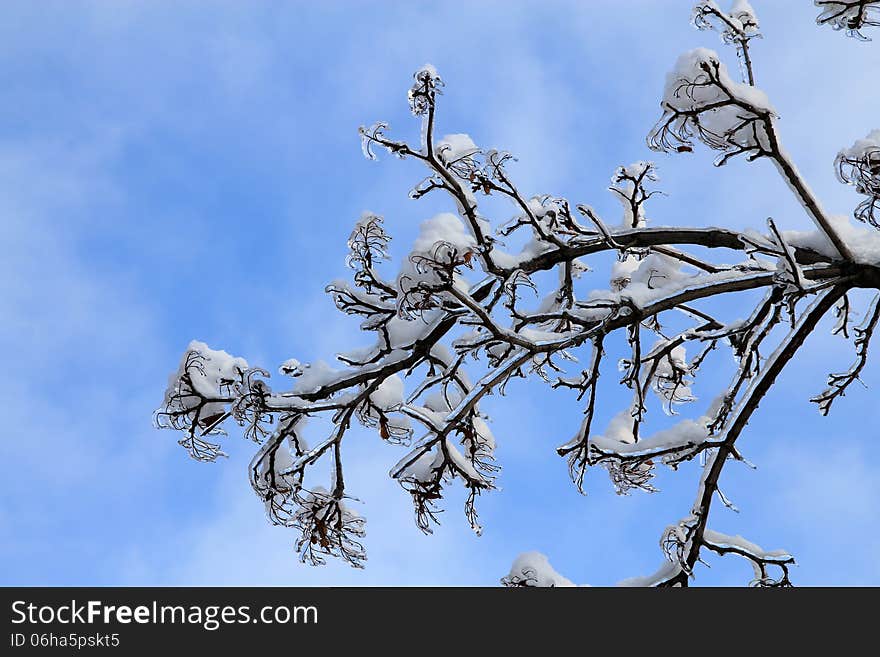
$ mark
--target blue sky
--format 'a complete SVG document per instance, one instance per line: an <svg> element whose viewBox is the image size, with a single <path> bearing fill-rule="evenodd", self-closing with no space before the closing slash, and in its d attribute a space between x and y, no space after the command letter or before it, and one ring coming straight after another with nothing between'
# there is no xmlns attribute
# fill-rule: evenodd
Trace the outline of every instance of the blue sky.
<svg viewBox="0 0 880 657"><path fill-rule="evenodd" d="M438 131L469 133L478 145L508 149L520 159L512 170L523 192L560 194L614 217L618 206L605 188L615 166L651 157L643 138L656 120L666 72L682 51L702 45L721 50L732 68L736 60L714 35L691 28L689 1L491 2L58 2L6 2L0 32L0 233L0 316L7 375L0 380L7 429L0 445L3 491L0 506L1 585L241 585L496 584L519 551L542 550L559 571L578 583L607 584L653 571L663 558L657 544L662 528L684 516L693 499L697 468L661 474L656 495L615 496L603 471L589 473L584 497L577 494L553 449L577 428L581 410L570 396L523 384L486 404L499 445L502 489L481 499L484 536L472 536L453 493L436 534L426 538L413 525L410 499L386 475L401 453L363 430L349 440L350 484L367 516L369 563L363 572L338 564L312 569L297 562L291 533L268 525L245 475L252 445L229 439L229 459L210 466L190 461L171 433L153 430L150 417L183 350L193 337L272 369L291 355L305 362L363 344L353 322L338 314L322 292L325 283L344 275L345 239L364 208L382 214L402 258L422 220L450 207L440 199L412 202L406 194L422 173L415 163L362 158L356 127L383 118L403 138L419 135L404 96L416 67L431 61L446 80ZM759 470L730 465L721 486L743 512L716 509L711 526L796 555L798 584L880 584L880 539L873 502L880 492L880 468L870 451L880 413L873 401L880 377L875 363L827 419L806 401L823 387L826 371L850 364L850 345L817 334L753 419L741 448ZM831 165L836 151L876 127L880 93L865 83L880 66L880 48L816 26L812 2L753 0L766 36L753 47L758 82L779 111L782 136L808 181L832 212L848 213L857 201L852 191L836 182ZM692 156L657 156L664 192L650 212L656 223L760 227L771 214L785 230L812 227L770 164L737 162L716 170L703 149ZM752 577L748 564L708 557L697 584L744 584ZM708 402L728 372L721 365L697 393ZM620 410L623 396L610 391L598 425Z"/></svg>

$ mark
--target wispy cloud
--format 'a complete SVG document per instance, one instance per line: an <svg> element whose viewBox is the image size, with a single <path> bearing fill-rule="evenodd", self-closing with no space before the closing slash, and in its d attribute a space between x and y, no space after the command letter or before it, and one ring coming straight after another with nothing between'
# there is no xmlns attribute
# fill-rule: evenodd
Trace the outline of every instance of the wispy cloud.
<svg viewBox="0 0 880 657"><path fill-rule="evenodd" d="M722 49L715 36L688 29L689 3L628 2L490 3L384 3L380 12L364 3L218 3L208 13L201 2L96 2L10 5L0 28L0 63L7 80L0 116L0 314L8 375L0 383L9 431L1 445L6 504L0 511L1 554L17 567L5 570L6 583L494 584L518 551L542 548L561 572L580 582L607 583L657 567L656 536L690 507L695 469L661 478L661 495L616 498L601 472L590 473L587 497L576 495L554 450L577 426L580 410L570 397L514 385L508 398L488 402L503 461L502 490L480 501L487 532L478 540L466 526L454 496L434 537L423 537L413 525L409 499L386 474L398 454L364 430L351 435L352 486L368 519L370 561L365 573L334 565L312 570L295 562L292 533L268 526L244 474L251 445L232 441L230 461L208 468L188 461L169 434L153 432L148 423L168 374L193 336L271 369L282 358L325 358L361 342L354 323L336 313L321 289L344 272L344 242L353 221L365 207L386 215L399 260L422 219L449 205L439 200L408 202L406 192L422 173L413 163L362 161L355 128L376 119L389 119L397 135L416 137L419 123L408 115L405 93L412 70L427 61L436 64L449 83L442 101L441 130L471 133L481 145L511 149L520 160L512 169L526 192L564 194L612 216L618 207L604 188L615 165L652 156L644 146L667 70L681 50L703 44ZM732 473L728 493L749 505L740 522L722 513L719 523L738 522L761 544L791 538L800 547L805 581L875 582L877 538L865 500L877 495L877 472L860 443L864 422L856 412L869 393L853 390L827 425L838 440L818 434L806 452L794 440L814 418L787 398L811 393L799 368L750 426L749 457L764 466L758 474ZM831 164L835 151L875 126L877 99L859 72L880 70L880 50L814 27L810 8L798 2L756 2L767 37L755 46L759 79L781 113L784 138L814 187L836 213L853 205L853 194L834 180ZM658 222L758 226L772 213L786 229L807 227L798 207L769 165L737 163L716 171L702 152L692 157L659 158L665 192L651 213ZM848 574L838 576L823 544L848 552ZM727 583L734 567L724 565L706 575L707 581ZM880 384L874 367L864 380Z"/></svg>

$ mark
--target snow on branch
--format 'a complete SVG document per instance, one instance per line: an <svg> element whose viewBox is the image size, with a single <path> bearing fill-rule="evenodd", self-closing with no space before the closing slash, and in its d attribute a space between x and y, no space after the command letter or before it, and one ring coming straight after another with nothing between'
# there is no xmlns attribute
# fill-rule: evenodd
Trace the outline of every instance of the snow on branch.
<svg viewBox="0 0 880 657"><path fill-rule="evenodd" d="M865 138L856 141L851 147L842 150L838 155L835 162L838 176L841 182L852 185L859 194L868 197L854 209L854 217L859 221L869 224L875 228L880 229L880 129L871 131Z"/></svg>
<svg viewBox="0 0 880 657"><path fill-rule="evenodd" d="M880 1L876 0L814 0L814 4L822 11L816 20L819 25L829 25L835 30L843 30L849 36L864 41L871 40L860 31L866 27L875 27L880 26Z"/></svg>
<svg viewBox="0 0 880 657"><path fill-rule="evenodd" d="M703 545L710 550L720 555L733 554L740 556L748 560L753 565L755 576L751 585L763 587L771 587L790 586L789 573L789 566L794 565L794 558L783 550L768 551L738 535L732 536L708 529L703 532ZM770 566L776 566L780 572L778 578L774 579L770 573Z"/></svg>
<svg viewBox="0 0 880 657"><path fill-rule="evenodd" d="M714 0L708 0L696 4L693 10L693 23L699 29L704 30L708 29L717 30L720 34L724 43L735 45L740 62L743 81L754 87L755 77L749 47L749 43L751 39L760 37L760 25L754 10L748 0L733 0L730 12L724 12Z"/></svg>
<svg viewBox="0 0 880 657"><path fill-rule="evenodd" d="M572 587L576 585L557 572L551 565L547 557L539 552L529 552L519 555L512 565L510 572L502 581L505 586L512 587Z"/></svg>
<svg viewBox="0 0 880 657"><path fill-rule="evenodd" d="M496 441L483 405L489 396L502 397L510 386L541 382L572 403L571 433L546 446L566 459L573 483L583 492L589 472L601 465L619 495L655 491L655 472L698 459L705 466L691 514L666 530L660 540L668 562L653 576L628 582L686 586L704 549L747 558L756 568L756 584L788 583L789 555L765 552L750 542L712 532L706 527L713 500L734 506L718 487L724 464L744 461L735 442L778 376L825 317L836 313L835 334L850 335L850 289L880 289L880 251L858 247L855 259L846 240L853 228L827 216L780 144L773 108L749 72L744 83L732 80L718 54L701 48L682 55L666 83L661 118L648 140L657 152L691 151L697 139L720 153L718 165L737 155L770 158L820 231L815 234L782 233L767 217L747 217L754 230L654 225L651 210L659 195L657 166L648 160L617 167L609 191L622 204L619 216L603 218L593 207L553 193L526 193L514 181L511 153L483 146L463 132L436 133L442 79L430 64L417 70L407 100L422 129L417 145L393 137L385 122L359 130L368 159L383 150L423 165L426 176L414 182L410 197L441 196L449 210L426 218L401 260L382 216L367 211L355 221L348 240L351 280L333 280L325 289L340 312L356 319L369 340L340 351L337 365L288 358L277 368L281 381L272 382L268 372L198 341L191 342L170 381L155 424L178 432L179 442L195 460L210 462L222 455L224 428L236 423L258 447L250 465L250 483L272 523L297 530L296 548L303 562L322 565L329 556L363 568L365 523L345 476L345 451L355 423L402 452L389 474L412 500L417 527L430 534L451 486L463 487L465 520L479 534L477 499L497 487ZM855 216L874 224L877 205L877 138L873 133L838 157L838 175L870 199ZM751 63L748 47L759 26L749 2L737 1L726 14L712 1L698 3L693 16L698 27L714 26ZM864 324L852 330L858 360L848 373L831 375L828 390L815 399L824 414L862 371L880 311L875 301ZM504 583L515 585L571 585L539 553L528 553L519 558ZM737 363L733 378L706 404L694 394L696 381L725 354ZM596 418L606 410L607 385L623 386L631 400L598 430ZM510 214L490 217L486 197L506 200ZM673 426L652 425L662 415L682 415Z"/></svg>
<svg viewBox="0 0 880 657"><path fill-rule="evenodd" d="M768 128L775 114L766 94L754 87L733 81L717 53L703 47L683 54L668 77L661 105L665 112L647 140L653 150L665 152L691 152L695 137L713 150L722 152L715 164L720 166L736 155L745 155L750 161L763 157L772 157L774 147Z"/></svg>
<svg viewBox="0 0 880 657"><path fill-rule="evenodd" d="M753 85L753 75L749 76L751 83L738 83L733 80L716 52L701 47L681 55L668 75L661 104L663 114L647 137L648 147L659 152L691 153L694 149L694 139L721 153L714 162L721 167L734 157L742 155L750 162L768 157L776 166L784 180L816 225L843 258L851 260L853 254L782 145L776 125L776 113L765 93ZM710 15L715 15L718 5L699 3L695 12L699 18L706 7L711 9ZM699 27L708 18L696 21Z"/></svg>

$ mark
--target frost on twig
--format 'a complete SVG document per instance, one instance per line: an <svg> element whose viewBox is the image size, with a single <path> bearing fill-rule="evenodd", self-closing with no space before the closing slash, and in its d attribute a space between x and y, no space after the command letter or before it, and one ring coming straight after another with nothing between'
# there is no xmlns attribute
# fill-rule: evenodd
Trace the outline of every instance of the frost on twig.
<svg viewBox="0 0 880 657"><path fill-rule="evenodd" d="M726 14L713 2L699 2L693 16L698 27L714 27L749 61L745 83L732 80L718 54L701 48L682 55L666 83L661 116L648 143L659 152L690 152L698 140L719 153L718 165L735 156L772 159L819 232L781 232L772 218L746 217L757 230L657 225L652 218L659 191L658 167L645 159L613 170L610 191L622 205L618 216L603 217L590 205L550 193L525 193L514 181L511 153L481 146L463 132L437 133L441 78L430 64L418 69L408 93L409 107L422 126L418 144L395 138L385 122L360 130L366 156L373 159L383 151L419 163L426 171L409 192L412 199L440 195L451 207L421 222L416 240L398 256L382 216L368 211L355 221L348 240L351 279L332 281L325 289L340 312L357 320L368 341L337 353L337 365L288 358L279 366L280 383L242 359L192 341L170 380L155 424L178 432L180 443L195 460L211 462L220 456L225 427L236 423L258 447L250 465L250 481L271 522L297 531L296 549L305 563L323 564L329 556L363 567L365 524L345 475L345 452L355 424L400 452L389 474L412 500L416 526L430 534L452 486L463 488L465 520L477 534L482 530L476 506L480 496L495 489L500 467L484 402L527 380L543 383L573 405L569 433L546 447L565 459L574 485L583 493L589 474L599 466L619 495L656 491L657 470L695 461L703 465L695 501L686 518L669 526L660 539L666 562L653 576L628 580L629 584L688 585L705 550L744 557L755 567L755 584L788 584L789 555L765 552L749 541L712 532L707 525L713 501L735 508L718 483L729 462L745 462L736 443L778 376L825 317L836 315L835 334L854 337L857 362L847 373L831 375L827 390L815 399L824 414L860 375L880 313L876 301L859 327L850 327L858 288L880 289L880 248L847 243L852 227L827 215L780 144L774 111L766 95L755 87L748 47L759 28L750 3L737 0ZM877 137L872 133L837 158L838 175L869 199L855 211L861 221L877 224ZM510 585L571 585L540 554L522 554L504 582ZM693 392L704 371L726 356L736 363L730 382L704 401ZM623 387L630 401L606 415L607 384ZM506 201L509 212L491 216L487 196ZM658 413L678 417L666 426L653 424Z"/></svg>

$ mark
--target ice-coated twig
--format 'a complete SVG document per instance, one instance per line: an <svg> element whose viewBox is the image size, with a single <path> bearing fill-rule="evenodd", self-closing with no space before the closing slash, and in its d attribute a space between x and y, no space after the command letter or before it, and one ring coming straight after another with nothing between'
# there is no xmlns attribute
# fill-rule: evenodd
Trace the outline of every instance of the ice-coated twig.
<svg viewBox="0 0 880 657"><path fill-rule="evenodd" d="M845 396L846 391L853 382L857 381L868 360L868 349L875 330L880 319L880 294L874 298L864 324L853 329L855 335L854 342L856 354L856 360L847 372L830 374L827 381L828 387L821 393L810 400L818 405L822 415L827 415L835 401L839 398Z"/></svg>

